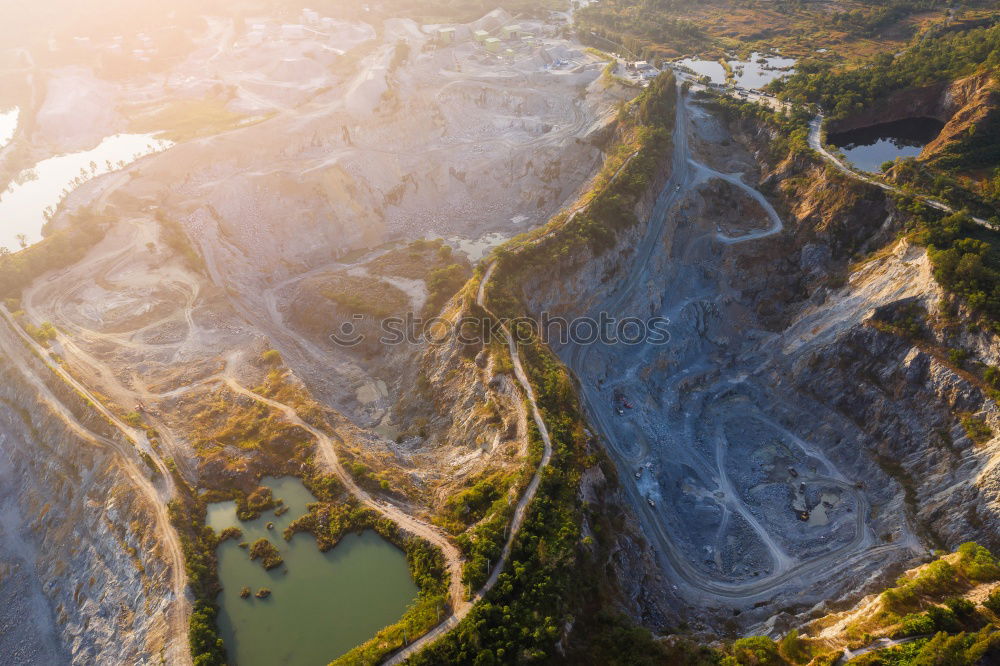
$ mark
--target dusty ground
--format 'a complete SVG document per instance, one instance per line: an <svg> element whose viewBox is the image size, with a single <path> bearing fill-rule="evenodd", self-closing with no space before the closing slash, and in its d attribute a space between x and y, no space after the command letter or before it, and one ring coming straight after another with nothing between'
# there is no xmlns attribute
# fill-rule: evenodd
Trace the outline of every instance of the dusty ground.
<svg viewBox="0 0 1000 666"><path fill-rule="evenodd" d="M321 270L356 270L332 259L389 240L441 235L457 241L530 228L553 213L584 184L601 159L602 132L620 100L632 93L598 81L603 63L563 39L547 36L555 29L540 23L521 22L543 40L533 48L515 43L512 58L489 56L468 38L473 28L495 29L509 18L497 12L459 30L456 45L436 45L434 28L395 18L377 26L341 20L301 38L285 38L277 22L261 16L246 21L267 24L267 36L260 45L241 33L230 19L210 18L189 58L162 76L132 79L112 85L77 69L52 73L31 142L73 148L98 126L115 132L140 118L144 129L157 120L168 133L191 124L177 113L197 111L233 121L223 132L191 138L121 174L89 182L67 201L70 210L90 205L125 219L84 263L102 279L68 281L73 273L39 283L27 298L37 319L57 321L76 337L82 354L113 365L109 371L130 394L155 397L140 386L155 382L164 390L174 389L159 379L168 366L182 378L178 365L206 362L223 349L266 335L327 401L363 423L370 423L372 403L386 399L386 390L369 390L392 377L369 376L352 355L299 340L284 321L285 301L300 279ZM170 260L152 213L182 224L205 259L208 281ZM414 311L421 307L427 290L417 281L382 277L409 295ZM101 90L102 105L79 105L71 93ZM59 122L60 110L78 108L74 123ZM408 57L396 56L400 41L408 42ZM185 100L202 100L203 106L177 105ZM220 103L231 116L217 114Z"/></svg>

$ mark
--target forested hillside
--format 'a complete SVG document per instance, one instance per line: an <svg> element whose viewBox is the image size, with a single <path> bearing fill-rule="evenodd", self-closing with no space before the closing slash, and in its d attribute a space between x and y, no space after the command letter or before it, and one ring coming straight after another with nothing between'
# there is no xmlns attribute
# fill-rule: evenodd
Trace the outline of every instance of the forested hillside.
<svg viewBox="0 0 1000 666"><path fill-rule="evenodd" d="M795 74L787 79L774 82L771 87L784 98L796 102L812 102L820 104L831 118L838 118L877 104L890 93L901 89L956 79L983 69L994 70L1000 65L1000 25L927 40L897 55L889 53L880 54L861 66L853 69L836 69L828 63L812 60L799 63Z"/></svg>

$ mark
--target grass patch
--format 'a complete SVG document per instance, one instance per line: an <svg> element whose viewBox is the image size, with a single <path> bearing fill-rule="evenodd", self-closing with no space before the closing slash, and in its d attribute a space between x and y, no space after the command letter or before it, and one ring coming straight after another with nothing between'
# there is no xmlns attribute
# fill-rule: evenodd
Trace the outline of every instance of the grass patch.
<svg viewBox="0 0 1000 666"><path fill-rule="evenodd" d="M154 105L126 107L122 111L129 119L129 131L137 133L150 134L154 133L160 138L178 142L220 133L259 122L267 116L253 118L228 110L224 100L216 98L204 99L177 99Z"/></svg>
<svg viewBox="0 0 1000 666"><path fill-rule="evenodd" d="M960 416L960 422L967 436L977 445L982 445L989 441L993 436L993 431L982 418L969 413L965 413Z"/></svg>
<svg viewBox="0 0 1000 666"><path fill-rule="evenodd" d="M410 299L401 289L375 277L349 275L345 273L331 273L313 279L316 292L323 298L339 306L348 312L382 318L403 312L409 307Z"/></svg>
<svg viewBox="0 0 1000 666"><path fill-rule="evenodd" d="M12 254L5 248L0 248L0 296L7 298L18 298L25 287L46 272L67 267L81 260L91 248L99 242L114 219L109 216L97 215L86 209L73 216L65 227L49 235L41 241Z"/></svg>

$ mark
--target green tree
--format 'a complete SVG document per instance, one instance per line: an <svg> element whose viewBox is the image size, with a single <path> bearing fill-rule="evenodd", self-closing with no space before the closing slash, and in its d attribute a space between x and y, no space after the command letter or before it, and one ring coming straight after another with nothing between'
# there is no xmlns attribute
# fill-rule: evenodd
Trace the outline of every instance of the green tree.
<svg viewBox="0 0 1000 666"><path fill-rule="evenodd" d="M808 662L811 657L811 650L808 641L800 637L799 633L797 629L793 629L780 640L778 648L779 652L782 657L790 662L798 664Z"/></svg>
<svg viewBox="0 0 1000 666"><path fill-rule="evenodd" d="M732 644L731 655L723 660L723 666L784 666L786 663L779 653L777 644L767 636L752 636L737 640Z"/></svg>

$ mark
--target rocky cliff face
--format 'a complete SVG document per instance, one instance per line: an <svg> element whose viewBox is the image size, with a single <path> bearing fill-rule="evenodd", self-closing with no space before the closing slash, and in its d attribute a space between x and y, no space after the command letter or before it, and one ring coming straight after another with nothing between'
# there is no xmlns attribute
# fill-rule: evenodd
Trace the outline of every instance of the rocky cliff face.
<svg viewBox="0 0 1000 666"><path fill-rule="evenodd" d="M939 103L944 113L937 117L947 123L936 139L925 147L921 156L925 158L931 157L942 151L948 144L961 139L963 134L968 133L970 128L976 126L989 116L995 115L1000 104L1000 95L996 91L996 76L989 71L953 82L944 90Z"/></svg>
<svg viewBox="0 0 1000 666"><path fill-rule="evenodd" d="M998 409L976 377L947 358L951 348L967 349L976 361L996 364L1000 350L996 336L984 330L970 331L942 312L943 292L934 280L925 249L894 238L904 216L878 188L852 181L828 169L807 167L805 178L795 177L797 168L787 163L773 168L770 175L794 220L795 238L786 249L787 274L801 297L781 304L787 319L781 324L784 350L773 358L787 373L782 380L813 396L859 426L865 434L863 449L844 456L872 461L902 489L907 511L926 547L955 546L969 538L996 545L994 531L1000 506L996 504L995 441L974 445L958 421L961 414L973 414L994 425ZM984 94L991 82L988 77L970 77L945 89L946 104L967 108ZM878 323L922 311L922 338L914 340ZM850 266L848 258L874 252L868 262ZM773 296L773 290L759 289L757 299ZM848 281L840 288L841 275Z"/></svg>
<svg viewBox="0 0 1000 666"><path fill-rule="evenodd" d="M942 311L942 291L934 280L925 249L893 237L903 216L881 192L824 169L798 166L761 164L776 184L776 197L790 214L794 236L781 239L782 289L750 279L754 302L775 303L785 316L773 319L779 336L766 346L768 371L779 390L808 397L838 420L849 423L856 436L831 441L827 452L869 488L879 487L884 518L878 536L884 544L899 543L911 527L920 545L914 553L976 540L995 548L1000 506L997 502L997 440L988 436L974 443L961 422L970 417L996 429L998 410L979 379L948 357L950 348L966 349L977 362L996 363L1000 349L995 335L981 330L971 332ZM947 99L936 108L965 107L981 96L989 80L970 78L944 91ZM757 275L775 259L769 250L756 258L743 253L736 263L749 275ZM764 157L762 133L745 126L741 134L759 157ZM872 569L877 578L853 581L856 589L896 574L901 564ZM908 321L918 319L922 331L914 337L885 322ZM848 257L874 251L867 263L851 266Z"/></svg>
<svg viewBox="0 0 1000 666"><path fill-rule="evenodd" d="M165 619L175 603L169 580L170 571L161 554L149 509L121 472L114 455L75 435L50 409L7 356L0 364L0 478L4 490L0 494L0 587L6 600L0 612L0 625L6 629L0 642L7 663L182 663L188 658L185 636L171 635Z"/></svg>

